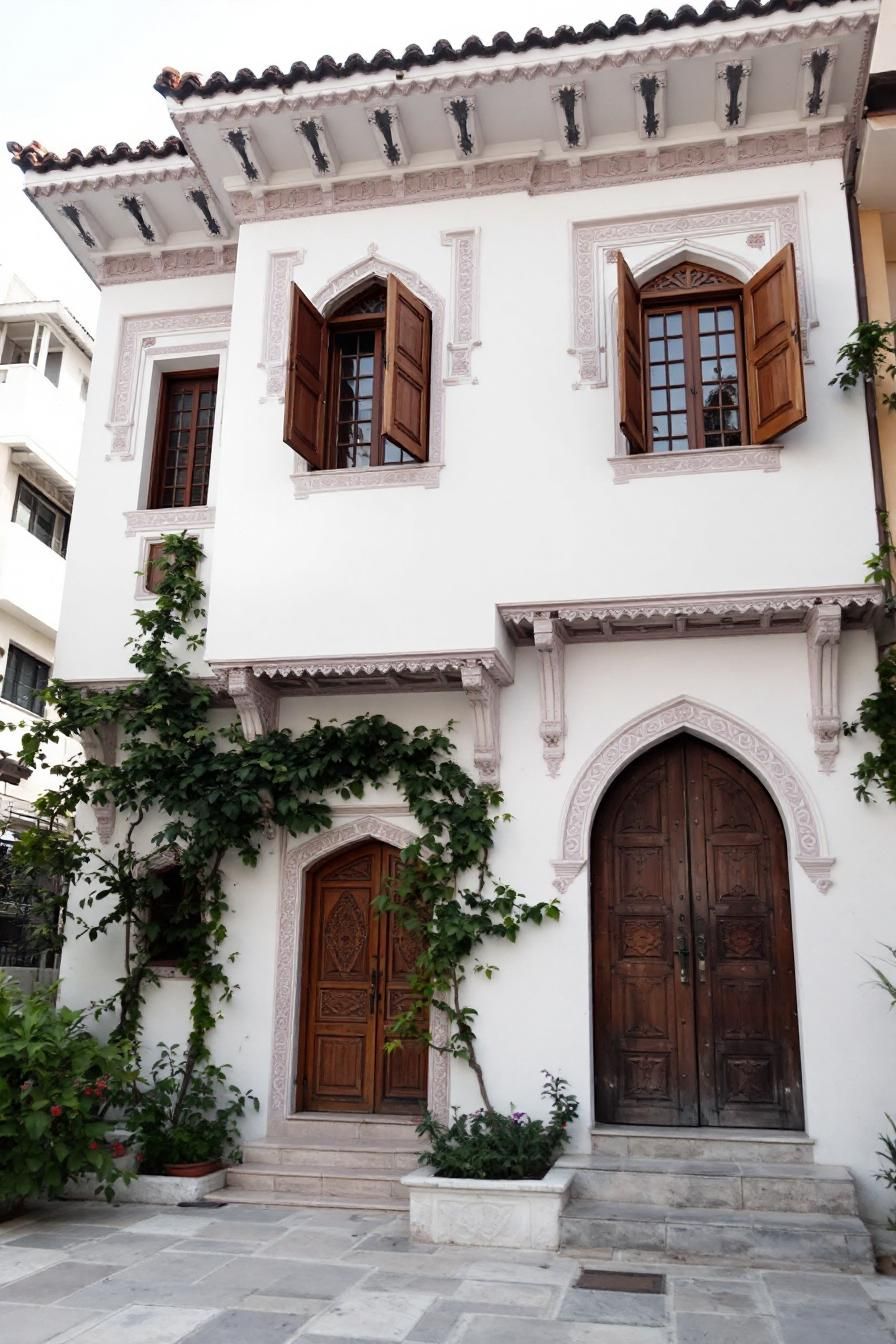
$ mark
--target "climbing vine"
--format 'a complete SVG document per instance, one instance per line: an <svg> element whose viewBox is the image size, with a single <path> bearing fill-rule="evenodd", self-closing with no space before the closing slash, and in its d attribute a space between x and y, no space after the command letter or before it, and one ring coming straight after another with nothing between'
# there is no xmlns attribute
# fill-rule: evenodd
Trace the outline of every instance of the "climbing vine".
<svg viewBox="0 0 896 1344"><path fill-rule="evenodd" d="M491 1107L476 1047L475 1011L462 1000L468 966L490 979L496 967L478 960L479 949L489 937L514 941L524 925L560 917L557 900L528 904L519 892L495 880L488 861L503 800L498 790L476 783L454 759L450 730L399 727L381 715L365 714L343 723L316 721L300 735L281 728L248 741L237 723L213 727L214 689L192 675L187 655L202 647L205 593L197 572L202 553L198 539L185 534L165 536L156 601L136 612L137 634L130 642L135 681L108 689L85 689L55 679L45 694L51 715L24 732L21 756L26 765L49 765L48 749L61 740L97 736L117 724L118 743L114 761L91 755L52 766L53 783L36 802L40 825L21 836L14 859L48 903L63 907L69 935L96 940L118 927L123 933L123 968L114 993L94 1004L95 1015L114 1014L113 1036L139 1043L146 991L159 982L151 949L161 930L153 921L153 902L166 890L159 872L174 860L180 874L173 905L166 906L166 929L177 929L180 971L193 982L182 1098L186 1096L194 1067L209 1055L207 1037L235 990L228 971L235 955L227 951L225 864L234 860L255 867L264 833L279 825L295 836L331 826L330 799L361 798L365 791L393 780L420 826L420 837L403 850L396 877L375 901L378 911L390 910L420 948L411 984L412 1002L394 1024L388 1050L413 1037L469 1062L486 1106ZM106 846L76 820L87 806L116 808L115 840ZM430 1040L431 1007L441 1008L449 1023L446 1040Z"/></svg>

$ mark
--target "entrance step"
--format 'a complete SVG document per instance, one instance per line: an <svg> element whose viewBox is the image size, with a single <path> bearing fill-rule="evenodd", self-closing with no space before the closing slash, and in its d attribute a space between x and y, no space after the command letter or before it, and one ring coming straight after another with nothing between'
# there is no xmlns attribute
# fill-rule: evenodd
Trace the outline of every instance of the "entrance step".
<svg viewBox="0 0 896 1344"><path fill-rule="evenodd" d="M407 1201L389 1200L365 1200L357 1196L349 1198L331 1197L303 1197L298 1199L292 1194L265 1191L247 1190L228 1186L213 1193L215 1203L242 1204L246 1205L335 1209L356 1212L376 1213L380 1212L403 1213L407 1211ZM210 1203L213 1196L208 1196Z"/></svg>
<svg viewBox="0 0 896 1344"><path fill-rule="evenodd" d="M345 1148L360 1144L380 1145L418 1152L422 1141L416 1133L417 1117L375 1115L371 1116L340 1113L306 1112L287 1117L283 1138L279 1141L289 1145L324 1144Z"/></svg>
<svg viewBox="0 0 896 1344"><path fill-rule="evenodd" d="M621 1250L630 1255L660 1261L713 1262L762 1268L794 1268L862 1273L875 1272L870 1233L858 1217L697 1207L680 1208L573 1199L561 1219L561 1247L606 1252Z"/></svg>
<svg viewBox="0 0 896 1344"><path fill-rule="evenodd" d="M694 1208L856 1216L858 1211L853 1180L847 1168L794 1162L746 1162L623 1157L594 1154L590 1156L569 1155L560 1159L559 1166L575 1169L571 1198L600 1203L659 1206L671 1209Z"/></svg>
<svg viewBox="0 0 896 1344"><path fill-rule="evenodd" d="M304 1197L349 1199L355 1197L368 1202L407 1203L406 1192L400 1183L401 1177L411 1166L402 1171L367 1171L359 1169L333 1168L304 1169L300 1167L266 1166L254 1163L244 1163L227 1170L227 1188L260 1191L268 1191L295 1196L297 1203L303 1203Z"/></svg>
<svg viewBox="0 0 896 1344"><path fill-rule="evenodd" d="M749 1163L813 1163L814 1140L802 1132L774 1130L650 1127L599 1125L591 1130L591 1152L608 1156L651 1159L670 1158L685 1160L729 1161Z"/></svg>
<svg viewBox="0 0 896 1344"><path fill-rule="evenodd" d="M359 1142L346 1146L320 1142L299 1144L265 1140L245 1143L242 1147L243 1163L290 1170L337 1169L347 1172L358 1170L370 1172L378 1171L405 1174L416 1167L416 1149Z"/></svg>

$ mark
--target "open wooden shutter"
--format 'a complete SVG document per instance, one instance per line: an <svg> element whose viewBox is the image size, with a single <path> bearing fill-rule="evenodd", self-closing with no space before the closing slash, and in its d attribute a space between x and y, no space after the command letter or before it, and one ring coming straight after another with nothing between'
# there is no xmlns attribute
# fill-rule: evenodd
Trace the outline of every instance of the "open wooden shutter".
<svg viewBox="0 0 896 1344"><path fill-rule="evenodd" d="M787 244L743 288L746 372L747 373L750 428L750 441L755 444L766 443L806 419L806 407L794 249L792 244Z"/></svg>
<svg viewBox="0 0 896 1344"><path fill-rule="evenodd" d="M432 321L430 310L391 273L387 281L386 327L383 415L383 434L419 461L426 461L428 450L430 362Z"/></svg>
<svg viewBox="0 0 896 1344"><path fill-rule="evenodd" d="M640 291L622 254L617 252L618 303L618 359L620 426L629 443L632 454L646 452L644 369Z"/></svg>
<svg viewBox="0 0 896 1344"><path fill-rule="evenodd" d="M322 468L325 464L324 425L324 407L326 391L327 322L296 284L292 285L292 293L290 337L285 388L284 441L299 454L314 468Z"/></svg>

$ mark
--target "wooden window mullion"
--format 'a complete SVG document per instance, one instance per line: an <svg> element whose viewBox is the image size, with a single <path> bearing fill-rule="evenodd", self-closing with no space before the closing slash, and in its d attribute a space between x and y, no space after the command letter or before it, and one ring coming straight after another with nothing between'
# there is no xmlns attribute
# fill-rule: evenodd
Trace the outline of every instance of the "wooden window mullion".
<svg viewBox="0 0 896 1344"><path fill-rule="evenodd" d="M705 446L701 381L701 368L699 350L698 310L696 305L683 306L683 327L685 351L685 365L689 443L696 449L701 449Z"/></svg>
<svg viewBox="0 0 896 1344"><path fill-rule="evenodd" d="M384 351L385 330L384 325L377 328L375 333L374 358L373 400L371 430L371 465L383 466L384 454L382 408L383 393Z"/></svg>

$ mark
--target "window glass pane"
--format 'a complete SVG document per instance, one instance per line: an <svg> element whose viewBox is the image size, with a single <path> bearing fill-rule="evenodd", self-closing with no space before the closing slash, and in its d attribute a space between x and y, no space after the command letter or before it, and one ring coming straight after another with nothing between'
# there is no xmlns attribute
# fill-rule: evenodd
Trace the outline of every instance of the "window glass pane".
<svg viewBox="0 0 896 1344"><path fill-rule="evenodd" d="M669 336L681 336L683 328L682 325L683 318L681 313L672 313L666 315L666 331Z"/></svg>
<svg viewBox="0 0 896 1344"><path fill-rule="evenodd" d="M651 409L655 412L661 412L669 409L668 402L668 393L664 390L653 390L651 393Z"/></svg>
<svg viewBox="0 0 896 1344"><path fill-rule="evenodd" d="M718 326L720 331L733 331L735 326L734 319L734 308L726 307L717 310Z"/></svg>
<svg viewBox="0 0 896 1344"><path fill-rule="evenodd" d="M720 333L718 340L719 352L724 355L734 355L736 352L735 338L733 333Z"/></svg>
<svg viewBox="0 0 896 1344"><path fill-rule="evenodd" d="M671 411L684 411L686 408L686 392L684 388L674 388L669 390L669 403Z"/></svg>
<svg viewBox="0 0 896 1344"><path fill-rule="evenodd" d="M650 337L661 337L664 333L664 318L661 316L650 316L648 319L648 333Z"/></svg>
<svg viewBox="0 0 896 1344"><path fill-rule="evenodd" d="M653 416L653 433L658 437L667 437L669 434L669 417L664 415Z"/></svg>
<svg viewBox="0 0 896 1344"><path fill-rule="evenodd" d="M683 414L671 416L671 425L672 435L678 437L687 437L687 417Z"/></svg>
<svg viewBox="0 0 896 1344"><path fill-rule="evenodd" d="M668 364L668 381L671 386L681 385L685 383L684 363Z"/></svg>
<svg viewBox="0 0 896 1344"><path fill-rule="evenodd" d="M207 375L190 377L170 377L163 388L162 407L165 422L162 427L161 450L162 457L154 506L164 508L204 505L207 501L217 389L215 382Z"/></svg>
<svg viewBox="0 0 896 1344"><path fill-rule="evenodd" d="M2 691L3 698L37 715L43 715L43 701L41 693L46 687L49 675L49 665L11 644L8 653Z"/></svg>
<svg viewBox="0 0 896 1344"><path fill-rule="evenodd" d="M47 354L44 370L45 377L54 385L58 387L60 375L62 356L62 350L50 350Z"/></svg>
<svg viewBox="0 0 896 1344"><path fill-rule="evenodd" d="M679 338L674 338L667 341L668 358L671 360L682 360L684 357L683 339Z"/></svg>

